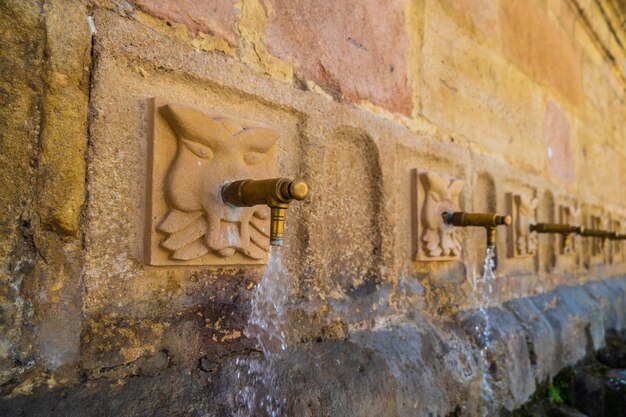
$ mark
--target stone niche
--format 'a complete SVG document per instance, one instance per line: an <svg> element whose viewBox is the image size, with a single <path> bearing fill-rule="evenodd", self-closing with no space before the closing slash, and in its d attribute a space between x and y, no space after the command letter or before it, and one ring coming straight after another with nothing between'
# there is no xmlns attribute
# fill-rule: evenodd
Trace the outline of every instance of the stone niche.
<svg viewBox="0 0 626 417"><path fill-rule="evenodd" d="M413 237L413 245L414 261L447 261L459 259L462 250L461 241L462 237L459 228L446 225L441 215L445 212L451 212L460 211L459 197L465 185L465 181L430 171L421 171L414 168L413 173L414 200L413 221L414 232Z"/></svg>
<svg viewBox="0 0 626 417"><path fill-rule="evenodd" d="M155 98L149 102L148 175L146 210L145 262L150 265L208 265L265 263L269 249L269 208L265 206L245 207L228 207L221 199L220 192L222 185L229 181L248 178L257 179L272 178L278 175L276 153L277 131L250 120L213 115L190 106Z"/></svg>

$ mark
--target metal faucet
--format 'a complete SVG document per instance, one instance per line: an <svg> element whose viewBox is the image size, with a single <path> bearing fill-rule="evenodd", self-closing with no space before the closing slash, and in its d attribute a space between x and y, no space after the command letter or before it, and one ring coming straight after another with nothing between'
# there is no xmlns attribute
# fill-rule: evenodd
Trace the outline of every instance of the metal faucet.
<svg viewBox="0 0 626 417"><path fill-rule="evenodd" d="M284 219L286 210L289 204L293 200L304 200L308 194L308 186L304 181L285 178L271 178L273 179L255 180L249 179L234 181L223 186L221 191L221 195L224 202L236 207L250 207L264 204L271 208L270 245L278 246L282 245L282 238L284 226Z"/></svg>
<svg viewBox="0 0 626 417"><path fill-rule="evenodd" d="M567 224L543 223L538 223L536 224L531 224L529 227L531 232L536 232L540 234L561 234L563 237L563 246L567 248L570 244L571 238L571 234L575 233L578 234L582 234L585 229L581 226L575 226Z"/></svg>
<svg viewBox="0 0 626 417"><path fill-rule="evenodd" d="M455 226L464 227L483 227L486 229L487 237L487 246L494 246L496 239L496 227L502 225L511 225L511 217L508 215L502 215L491 213L478 213L456 212L453 213L447 212L442 213L444 223Z"/></svg>
<svg viewBox="0 0 626 417"><path fill-rule="evenodd" d="M582 236L589 237L595 237L600 238L603 240L609 238L613 235L613 233L608 231L602 230L592 229L588 229L584 228L578 233Z"/></svg>

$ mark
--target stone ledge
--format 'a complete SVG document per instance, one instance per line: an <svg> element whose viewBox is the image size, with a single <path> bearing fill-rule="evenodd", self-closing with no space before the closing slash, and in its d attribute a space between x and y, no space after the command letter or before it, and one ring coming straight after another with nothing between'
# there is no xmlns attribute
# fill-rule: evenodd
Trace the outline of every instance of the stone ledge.
<svg viewBox="0 0 626 417"><path fill-rule="evenodd" d="M442 322L414 313L376 330L355 332L345 340L327 340L297 345L278 361L272 369L278 381L288 381L279 393L289 400L288 415L307 416L340 415L344 417L442 415L458 410L467 413L477 389L476 381L481 372L479 349L486 341L476 334L475 327L485 317L477 310L458 313L456 322ZM491 307L486 311L492 326L486 357L492 362L488 369L496 382L493 386L494 394L506 409L514 409L530 397L538 382L556 374L563 367L575 364L593 349L602 346L605 328L621 330L626 316L626 277L595 282L575 287L560 287L550 293L508 301L503 307ZM86 382L76 387L36 392L32 395L0 399L0 413L19 416L35 416L45 409L50 416L81 416L98 409L98 415L226 416L231 414L235 400L232 388L238 386L236 356L221 363L221 368L214 372L176 368L167 369L153 377L140 376L121 382L104 379Z"/></svg>

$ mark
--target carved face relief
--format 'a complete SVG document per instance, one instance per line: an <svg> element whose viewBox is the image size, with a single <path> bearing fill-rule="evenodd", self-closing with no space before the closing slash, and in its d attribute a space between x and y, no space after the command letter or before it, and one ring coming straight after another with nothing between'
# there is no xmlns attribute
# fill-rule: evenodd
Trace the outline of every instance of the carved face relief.
<svg viewBox="0 0 626 417"><path fill-rule="evenodd" d="M519 195L507 193L507 202L508 210L513 219L513 227L507 228L508 238L508 257L522 257L535 255L537 246L537 237L535 232L530 232L530 225L536 222L536 210L538 203L538 199L527 195Z"/></svg>
<svg viewBox="0 0 626 417"><path fill-rule="evenodd" d="M432 172L426 172L418 175L417 181L422 185L417 191L419 212L418 217L419 221L418 234L418 259L429 260L443 260L457 258L461 253L461 240L457 228L451 227L445 224L442 217L443 212L451 212L460 211L459 196L464 186L465 182L461 180L449 179Z"/></svg>
<svg viewBox="0 0 626 417"><path fill-rule="evenodd" d="M581 216L580 208L575 207L571 205L560 205L560 222L563 224L568 224L574 226L580 226ZM561 249L563 254L570 254L575 252L577 244L578 238L577 234L571 234L568 238L563 241L563 245Z"/></svg>
<svg viewBox="0 0 626 417"><path fill-rule="evenodd" d="M516 201L518 207L516 223L517 238L516 243L517 252L519 255L534 254L536 250L536 234L530 232L530 224L535 223L535 211L538 204L538 199L525 196L517 196Z"/></svg>
<svg viewBox="0 0 626 417"><path fill-rule="evenodd" d="M275 177L277 132L257 125L247 120L210 116L198 110L181 105L167 104L156 107L155 117L160 117L173 133L176 141L176 150L162 181L163 186L162 193L167 210L156 221L156 230L166 235L159 242L161 248L168 252L171 261L194 261L209 254L216 258L228 258L238 253L238 259L256 261L265 259L269 250L269 207L263 206L238 208L227 206L221 199L220 191L225 182L248 178L257 179Z"/></svg>
<svg viewBox="0 0 626 417"><path fill-rule="evenodd" d="M592 257L604 258L605 253L605 249L606 239L595 237L591 237L591 253ZM597 230L606 230L607 226L607 223L604 216L591 215L591 228Z"/></svg>

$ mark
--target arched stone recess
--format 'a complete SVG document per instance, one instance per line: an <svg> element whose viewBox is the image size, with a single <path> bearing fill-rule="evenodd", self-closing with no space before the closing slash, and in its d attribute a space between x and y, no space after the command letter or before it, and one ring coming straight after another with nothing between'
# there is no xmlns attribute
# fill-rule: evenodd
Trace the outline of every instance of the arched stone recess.
<svg viewBox="0 0 626 417"><path fill-rule="evenodd" d="M334 131L325 148L323 165L324 189L319 191L321 216L319 218L323 225L322 235L323 243L322 262L324 266L323 274L331 287L343 293L353 295L367 294L373 292L381 279L383 228L385 223L383 218L383 182L378 149L372 138L363 130L350 127L340 127Z"/></svg>

